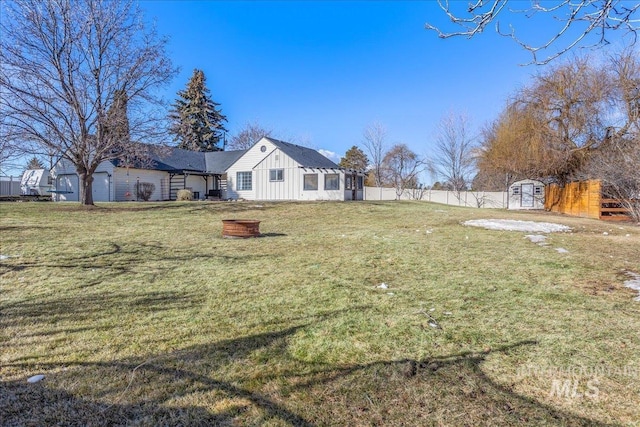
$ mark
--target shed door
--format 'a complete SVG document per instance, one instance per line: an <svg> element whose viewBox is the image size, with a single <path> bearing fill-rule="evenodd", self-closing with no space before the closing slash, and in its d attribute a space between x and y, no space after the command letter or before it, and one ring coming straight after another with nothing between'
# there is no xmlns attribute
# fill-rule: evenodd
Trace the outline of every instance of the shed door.
<svg viewBox="0 0 640 427"><path fill-rule="evenodd" d="M531 182L530 184L522 184L521 188L521 207L529 207L534 208L534 186Z"/></svg>

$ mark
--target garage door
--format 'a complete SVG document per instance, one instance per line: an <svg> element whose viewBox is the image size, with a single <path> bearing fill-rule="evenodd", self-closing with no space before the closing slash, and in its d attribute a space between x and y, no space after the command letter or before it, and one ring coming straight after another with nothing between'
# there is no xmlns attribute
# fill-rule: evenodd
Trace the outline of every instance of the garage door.
<svg viewBox="0 0 640 427"><path fill-rule="evenodd" d="M93 200L99 202L103 202L110 201L109 192L109 175L105 172L98 172L93 174L94 180L92 186L93 196Z"/></svg>
<svg viewBox="0 0 640 427"><path fill-rule="evenodd" d="M59 201L79 201L79 182L78 175L75 174L71 175L58 175L56 182L56 192Z"/></svg>

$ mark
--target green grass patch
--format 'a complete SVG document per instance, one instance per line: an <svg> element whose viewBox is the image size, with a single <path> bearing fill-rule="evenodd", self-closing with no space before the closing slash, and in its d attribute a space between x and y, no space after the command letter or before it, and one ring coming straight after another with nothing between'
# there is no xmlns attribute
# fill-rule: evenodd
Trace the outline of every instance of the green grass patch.
<svg viewBox="0 0 640 427"><path fill-rule="evenodd" d="M625 271L640 273L640 228L633 226L547 214L457 208L420 202L296 203L231 203L179 202L101 204L91 210L68 204L0 203L0 254L9 257L0 261L0 424L5 425L543 425L637 425L640 415L640 302L633 301L634 292L624 287ZM521 232L493 231L463 226L462 221L483 218L507 218L568 224L574 231L549 235L546 248L532 243ZM258 219L263 237L253 239L222 239L222 218ZM29 385L26 380L34 374L45 374L45 380Z"/></svg>

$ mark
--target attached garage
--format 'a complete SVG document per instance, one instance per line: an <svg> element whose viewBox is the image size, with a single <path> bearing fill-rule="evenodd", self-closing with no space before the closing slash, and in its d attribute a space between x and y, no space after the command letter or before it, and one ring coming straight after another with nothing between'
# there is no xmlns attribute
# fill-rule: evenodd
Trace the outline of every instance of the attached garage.
<svg viewBox="0 0 640 427"><path fill-rule="evenodd" d="M79 178L77 174L73 173L74 174L62 174L56 175L55 184L53 191L55 201L79 201Z"/></svg>
<svg viewBox="0 0 640 427"><path fill-rule="evenodd" d="M93 198L94 202L106 202L111 201L110 192L110 181L111 175L107 172L97 172L93 174L94 180L92 184Z"/></svg>

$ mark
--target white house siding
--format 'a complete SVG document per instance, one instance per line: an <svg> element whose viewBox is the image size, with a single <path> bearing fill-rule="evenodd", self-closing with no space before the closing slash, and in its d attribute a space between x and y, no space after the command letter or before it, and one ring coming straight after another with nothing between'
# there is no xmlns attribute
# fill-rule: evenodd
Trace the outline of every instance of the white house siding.
<svg viewBox="0 0 640 427"><path fill-rule="evenodd" d="M189 175L186 179L186 187L191 190L194 194L194 199L197 192L197 199L202 199L206 198L207 183L204 178L207 178L200 175Z"/></svg>
<svg viewBox="0 0 640 427"><path fill-rule="evenodd" d="M344 193L345 187L344 172L339 170L312 168L299 168L300 180L301 189L298 200L344 200ZM304 174L318 174L318 190L304 190L303 184ZM329 174L338 174L339 183L339 188L336 190L325 190L325 177Z"/></svg>
<svg viewBox="0 0 640 427"><path fill-rule="evenodd" d="M112 179L115 195L113 200L118 201L136 201L136 184L144 182L154 183L155 189L149 200L154 201L166 200L169 197L168 182L169 177L167 172L161 171L148 170L131 168L115 168Z"/></svg>
<svg viewBox="0 0 640 427"><path fill-rule="evenodd" d="M298 163L283 153L280 149L276 148L263 160L254 168L254 178L255 194L256 200L296 200L296 195L300 193L302 186L302 180ZM283 172L283 181L270 181L270 170L281 169Z"/></svg>
<svg viewBox="0 0 640 427"><path fill-rule="evenodd" d="M262 162L265 156L269 155L278 148L272 143L266 139L263 139L254 145L232 165L227 169L227 181L226 198L235 199L239 199L256 200L256 187L259 181L256 176L257 171L254 171L258 164ZM252 190L237 190L237 172L252 172ZM263 152L260 148L265 147Z"/></svg>
<svg viewBox="0 0 640 427"><path fill-rule="evenodd" d="M278 148L275 148L253 168L253 181L255 200L345 200L344 190L345 186L343 171L336 169L304 168ZM304 190L304 174L316 174L318 178L318 190ZM325 177L329 174L338 174L339 186L338 190L325 190ZM283 181L270 181L270 170L281 169L283 173Z"/></svg>

